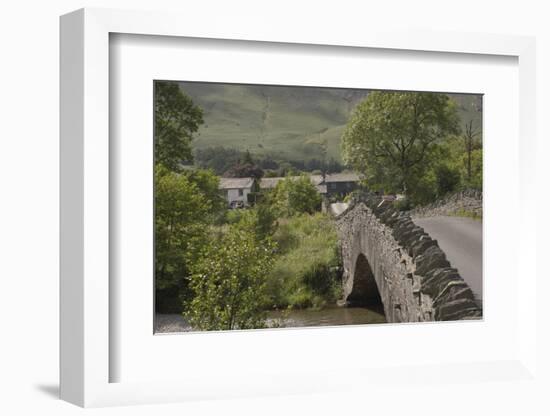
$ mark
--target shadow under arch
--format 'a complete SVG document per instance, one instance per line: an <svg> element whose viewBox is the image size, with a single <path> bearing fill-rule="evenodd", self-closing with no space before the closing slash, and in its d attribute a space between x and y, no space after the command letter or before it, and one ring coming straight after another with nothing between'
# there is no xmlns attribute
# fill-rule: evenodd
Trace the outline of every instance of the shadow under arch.
<svg viewBox="0 0 550 416"><path fill-rule="evenodd" d="M361 253L357 258L354 270L353 283L353 287L351 292L347 298L347 301L350 306L357 306L366 307L381 314L385 315L384 307L376 281L370 265L365 255Z"/></svg>

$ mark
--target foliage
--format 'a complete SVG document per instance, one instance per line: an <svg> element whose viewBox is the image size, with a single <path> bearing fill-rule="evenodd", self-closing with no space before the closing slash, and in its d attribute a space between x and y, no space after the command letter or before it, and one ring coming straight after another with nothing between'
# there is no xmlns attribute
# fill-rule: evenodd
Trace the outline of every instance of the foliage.
<svg viewBox="0 0 550 416"><path fill-rule="evenodd" d="M233 178L231 177L238 178L251 177L259 179L263 176L263 170L256 165L251 163L237 163L231 167L228 171L224 172L223 176Z"/></svg>
<svg viewBox="0 0 550 416"><path fill-rule="evenodd" d="M306 175L302 175L298 177L288 177L278 182L276 186L270 194L269 198L277 214L283 217L289 217L303 213L314 213L320 209L321 201L321 197L315 187L311 182L310 177Z"/></svg>
<svg viewBox="0 0 550 416"><path fill-rule="evenodd" d="M341 295L340 272L340 259L338 250L337 237L333 222L328 216L320 213L310 215L302 215L293 217L287 220L281 221L273 237L278 246L278 255L275 260L274 266L267 278L267 308L294 308L321 307L326 303L334 303Z"/></svg>
<svg viewBox="0 0 550 416"><path fill-rule="evenodd" d="M213 241L205 247L199 259L192 267L190 285L195 295L186 305L185 315L193 327L203 330L243 329L265 327L265 313L262 308L265 302L265 279L272 266L273 245L269 239L258 241L256 234L245 224L240 222L231 226L229 230L221 239Z"/></svg>
<svg viewBox="0 0 550 416"><path fill-rule="evenodd" d="M222 175L232 170L236 170L235 166L250 165L255 168L263 171L265 177L282 177L299 172L317 172L320 174L323 170L328 173L339 172L343 170L343 166L334 157L325 162L321 159L316 158L306 159L294 159L283 153L276 154L268 152L254 153L247 151L243 152L235 148L226 147L218 146L205 147L196 149L194 154L194 158L197 165L202 168L211 169L218 175ZM249 176L259 176L248 174L238 174L244 177ZM232 172L226 175L232 175Z"/></svg>
<svg viewBox="0 0 550 416"><path fill-rule="evenodd" d="M157 291L165 291L172 292L176 291L186 292L186 285L185 278L188 273L188 267L196 258L207 239L206 226L212 207L212 202L201 192L199 188L187 175L171 172L159 164L155 170L155 283Z"/></svg>
<svg viewBox="0 0 550 416"><path fill-rule="evenodd" d="M367 185L374 190L383 190L387 192L397 192L410 193L415 184L426 172L426 162L439 142L448 135L458 132L458 116L455 106L446 94L411 92L388 92L376 91L370 93L364 101L359 104L347 125L342 138L342 154L344 162L355 169L365 174Z"/></svg>
<svg viewBox="0 0 550 416"><path fill-rule="evenodd" d="M395 201L393 204L394 208L398 210L399 211L407 211L412 209L411 203L409 199L407 198L403 198L403 199Z"/></svg>
<svg viewBox="0 0 550 416"><path fill-rule="evenodd" d="M253 212L255 216L254 227L254 231L257 237L257 238L261 240L272 236L275 232L278 226L277 219L275 212L271 206L265 203L261 203L256 205L256 206L252 212Z"/></svg>
<svg viewBox="0 0 550 416"><path fill-rule="evenodd" d="M203 168L212 169L217 175L221 175L228 170L240 160L242 156L242 152L234 148L228 148L221 146L215 146L211 147L201 148L195 150L195 160L198 166Z"/></svg>
<svg viewBox="0 0 550 416"><path fill-rule="evenodd" d="M470 218L476 220L482 221L483 217L483 215L475 211L467 210L464 209L460 209L452 213L453 217L454 216Z"/></svg>
<svg viewBox="0 0 550 416"><path fill-rule="evenodd" d="M180 171L182 163L192 161L191 141L193 136L203 122L203 113L201 108L193 104L193 102L180 88L177 82L156 81L154 90L155 98L155 161L174 171Z"/></svg>
<svg viewBox="0 0 550 416"><path fill-rule="evenodd" d="M209 213L213 215L218 215L226 206L226 201L220 193L219 190L219 178L210 170L200 169L186 170L184 173L192 183L196 185L198 189L209 202Z"/></svg>
<svg viewBox="0 0 550 416"><path fill-rule="evenodd" d="M471 176L465 183L464 188L482 189L483 179L483 150L481 148L474 150L471 154Z"/></svg>
<svg viewBox="0 0 550 416"><path fill-rule="evenodd" d="M238 209L229 209L225 211L225 220L224 222L230 225L235 224L241 221L244 216L247 215L248 210Z"/></svg>
<svg viewBox="0 0 550 416"><path fill-rule="evenodd" d="M157 310L167 312L176 312L181 310L180 298L189 298L191 294L188 287L186 278L189 273L190 264L195 262L204 245L208 243L209 233L209 225L213 222L213 218L220 213L224 206L217 192L218 184L218 178L208 171L187 171L180 173L172 172L162 165L157 165L155 169L155 283L157 294Z"/></svg>
<svg viewBox="0 0 550 416"><path fill-rule="evenodd" d="M466 124L463 136L463 142L465 151L464 158L464 162L466 170L466 182L471 188L472 184L477 185L477 181L481 182L481 169L478 168L478 162L480 167L482 165L476 159L476 151L481 150L482 144L481 146L480 132L474 127L473 120L470 120L470 122ZM481 187L480 183L479 190Z"/></svg>
<svg viewBox="0 0 550 416"><path fill-rule="evenodd" d="M437 188L437 196L443 196L449 193L451 193L457 190L460 184L461 178L460 173L457 168L453 168L446 164L440 164L435 168L435 172Z"/></svg>

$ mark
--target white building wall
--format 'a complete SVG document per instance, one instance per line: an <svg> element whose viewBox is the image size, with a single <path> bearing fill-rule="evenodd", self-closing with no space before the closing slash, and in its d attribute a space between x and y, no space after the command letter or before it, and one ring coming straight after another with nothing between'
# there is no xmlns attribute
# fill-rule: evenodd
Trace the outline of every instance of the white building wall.
<svg viewBox="0 0 550 416"><path fill-rule="evenodd" d="M241 188L242 194L243 195L239 195L239 189L230 189L226 190L226 199L228 203L229 204L234 201L242 201L246 204L248 204L248 199L247 195L251 192L251 188L243 188L242 190Z"/></svg>

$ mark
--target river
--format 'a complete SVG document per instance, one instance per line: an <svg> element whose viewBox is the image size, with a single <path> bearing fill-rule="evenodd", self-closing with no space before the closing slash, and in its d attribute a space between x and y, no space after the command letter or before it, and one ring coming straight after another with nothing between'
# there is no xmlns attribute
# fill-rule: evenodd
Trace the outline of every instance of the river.
<svg viewBox="0 0 550 416"><path fill-rule="evenodd" d="M357 307L345 307L331 306L318 310L306 309L296 310L274 311L268 312L268 326L293 327L311 327L322 326L351 325L380 323L386 323L384 315L379 312L367 308Z"/></svg>
<svg viewBox="0 0 550 416"><path fill-rule="evenodd" d="M268 311L267 323L269 327L307 327L366 324L382 323L386 322L384 314L376 310L360 307L349 307L329 306L319 310L305 309L298 310ZM183 318L180 314L157 314L155 321L155 333L166 333L189 332L193 330Z"/></svg>

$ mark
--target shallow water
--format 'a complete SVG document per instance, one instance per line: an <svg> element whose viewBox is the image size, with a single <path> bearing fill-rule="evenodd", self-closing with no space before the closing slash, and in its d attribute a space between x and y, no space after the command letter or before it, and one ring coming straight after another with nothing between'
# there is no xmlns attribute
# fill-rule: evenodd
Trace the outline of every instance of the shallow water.
<svg viewBox="0 0 550 416"><path fill-rule="evenodd" d="M376 323L386 323L385 316L379 312L371 309L360 307L345 307L332 306L317 310L310 309L298 310L272 311L268 312L268 326L293 327L308 327L323 326L346 325L371 324Z"/></svg>
<svg viewBox="0 0 550 416"><path fill-rule="evenodd" d="M299 310L269 311L267 314L267 326L273 328L307 327L366 324L382 323L386 322L384 315L378 311L371 309L360 307L348 307L330 306L319 310L313 310L309 309ZM194 330L185 320L181 315L175 314L156 314L155 325L155 333L171 333L190 332Z"/></svg>

